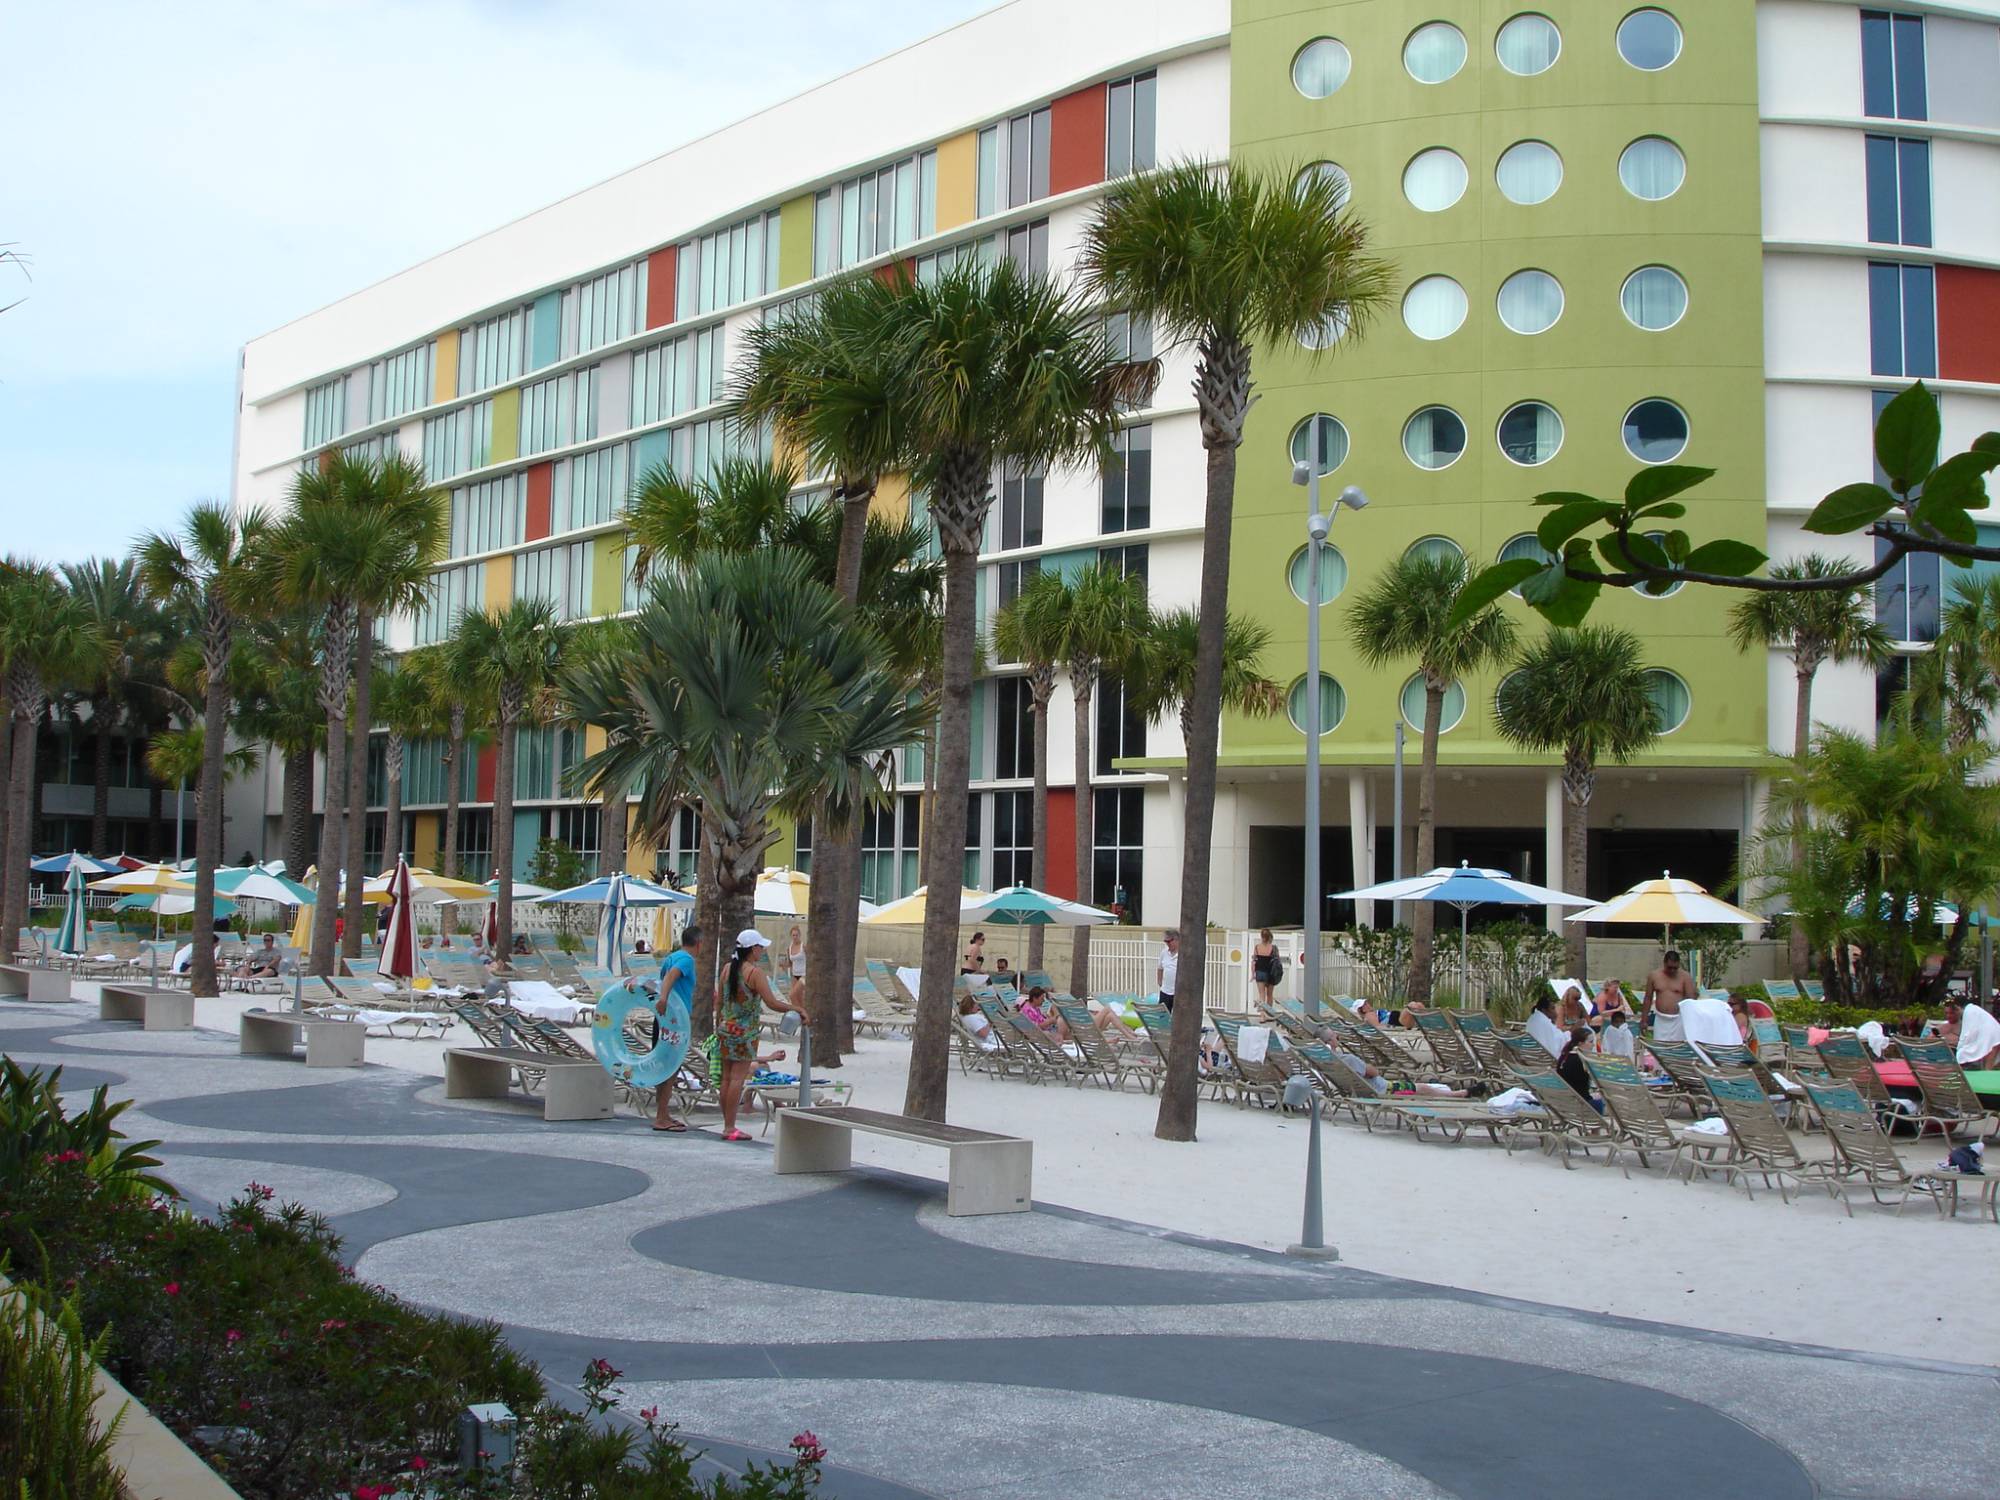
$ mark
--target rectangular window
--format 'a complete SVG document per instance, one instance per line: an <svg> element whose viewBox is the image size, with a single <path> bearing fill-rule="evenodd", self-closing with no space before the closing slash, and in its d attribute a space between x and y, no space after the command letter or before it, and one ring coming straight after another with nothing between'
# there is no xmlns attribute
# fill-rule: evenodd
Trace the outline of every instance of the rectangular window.
<svg viewBox="0 0 2000 1500"><path fill-rule="evenodd" d="M1106 177L1112 178L1150 169L1155 165L1156 106L1157 81L1155 72L1148 72L1110 83L1107 90Z"/></svg>
<svg viewBox="0 0 2000 1500"><path fill-rule="evenodd" d="M1031 878L1034 829L1033 822L1033 793L1029 791L999 791L991 794L993 817L992 889L1028 884Z"/></svg>
<svg viewBox="0 0 2000 1500"><path fill-rule="evenodd" d="M1040 571L1040 559L1030 559L1022 561L1002 563L998 565L995 610L1003 609L1018 596L1023 586L1035 577Z"/></svg>
<svg viewBox="0 0 2000 1500"><path fill-rule="evenodd" d="M598 435L596 396L598 367L594 366L527 386L521 392L520 453L524 457L591 440Z"/></svg>
<svg viewBox="0 0 2000 1500"><path fill-rule="evenodd" d="M1924 26L1922 16L1865 10L1860 13L1862 27L1864 112L1871 117L1927 120L1927 87Z"/></svg>
<svg viewBox="0 0 2000 1500"><path fill-rule="evenodd" d="M996 751L994 776L999 780L1028 779L1033 775L1035 717L1032 710L1032 697L1025 677L1002 677L996 679L994 688Z"/></svg>
<svg viewBox="0 0 2000 1500"><path fill-rule="evenodd" d="M461 332L457 395L467 396L516 379L526 370L528 308L520 307L468 327Z"/></svg>
<svg viewBox="0 0 2000 1500"><path fill-rule="evenodd" d="M1941 608L1941 559L1934 553L1907 553L1874 584L1876 619L1894 641L1915 643L1936 641L1939 632ZM1887 551L1887 541L1877 538L1877 558Z"/></svg>
<svg viewBox="0 0 2000 1500"><path fill-rule="evenodd" d="M492 813L490 808L461 808L457 831L457 854L459 874L468 880L480 880L490 876L492 864Z"/></svg>
<svg viewBox="0 0 2000 1500"><path fill-rule="evenodd" d="M1871 354L1873 374L1910 378L1937 376L1937 345L1934 273L1932 267L1870 262L1869 269Z"/></svg>
<svg viewBox="0 0 2000 1500"><path fill-rule="evenodd" d="M1866 138L1867 209L1869 240L1878 243L1928 246L1932 243L1931 214L1930 150L1928 141L1871 135Z"/></svg>
<svg viewBox="0 0 2000 1500"><path fill-rule="evenodd" d="M1014 227L1006 233L1005 254L1021 269L1031 274L1046 274L1048 267L1049 220L1042 219Z"/></svg>
<svg viewBox="0 0 2000 1500"><path fill-rule="evenodd" d="M996 261L999 236L989 235L973 241L967 241L916 257L914 263L914 279L921 285L932 285L942 273L962 265L977 263L990 266Z"/></svg>
<svg viewBox="0 0 2000 1500"><path fill-rule="evenodd" d="M975 889L992 889L986 884L984 850L985 813L989 794L974 792L967 796L967 820L965 850L964 881L966 886Z"/></svg>
<svg viewBox="0 0 2000 1500"><path fill-rule="evenodd" d="M1130 695L1120 679L1107 675L1100 679L1097 692L1095 742L1095 776L1113 776L1119 774L1114 764L1117 759L1143 757L1147 752L1147 721L1132 705Z"/></svg>
<svg viewBox="0 0 2000 1500"><path fill-rule="evenodd" d="M1102 470L1102 532L1107 534L1148 528L1150 524L1151 434L1150 423L1122 429L1112 442L1119 461Z"/></svg>
<svg viewBox="0 0 2000 1500"><path fill-rule="evenodd" d="M415 611L414 634L417 645L435 644L450 637L456 626L459 615L467 609L479 607L479 567L463 566L438 570L432 576L426 601Z"/></svg>
<svg viewBox="0 0 2000 1500"><path fill-rule="evenodd" d="M999 211L1002 199L1000 126L993 126L980 131L977 140L977 165L976 212L978 217L987 217Z"/></svg>
<svg viewBox="0 0 2000 1500"><path fill-rule="evenodd" d="M648 261L644 259L612 269L571 287L563 293L561 321L563 358L575 356L642 332L647 295ZM678 308L683 317L691 310L685 301Z"/></svg>
<svg viewBox="0 0 2000 1500"><path fill-rule="evenodd" d="M451 490L449 556L462 557L499 550L520 543L523 534L525 501L523 474L518 473Z"/></svg>
<svg viewBox="0 0 2000 1500"><path fill-rule="evenodd" d="M766 253L766 237L775 240L779 232L777 212L756 215L681 244L678 251L679 297L676 310L681 318L705 314L761 297L775 287Z"/></svg>
<svg viewBox="0 0 2000 1500"><path fill-rule="evenodd" d="M392 419L433 403L433 343L426 343L371 363L370 369L368 422L372 424Z"/></svg>
<svg viewBox="0 0 2000 1500"><path fill-rule="evenodd" d="M1145 543L1099 549L1098 557L1101 564L1116 568L1122 576L1138 578L1144 586L1149 577L1149 546Z"/></svg>
<svg viewBox="0 0 2000 1500"><path fill-rule="evenodd" d="M493 406L491 399L459 408L424 422L422 455L426 474L434 483L487 465L491 460Z"/></svg>
<svg viewBox="0 0 2000 1500"><path fill-rule="evenodd" d="M1000 510L1000 550L1010 550L1041 545L1043 540L1043 501L1045 477L1041 472L1024 473L1011 462L1003 473Z"/></svg>
<svg viewBox="0 0 2000 1500"><path fill-rule="evenodd" d="M597 803L549 808L549 836L565 845L585 860L587 865L594 868L602 849L600 840L601 808Z"/></svg>
<svg viewBox="0 0 2000 1500"><path fill-rule="evenodd" d="M305 394L305 408L303 450L318 449L332 442L346 431L346 376L341 376L309 388Z"/></svg>
<svg viewBox="0 0 2000 1500"><path fill-rule="evenodd" d="M582 542L535 549L514 556L513 591L515 599L538 599L548 602L561 622L587 617L591 612L593 543Z"/></svg>
<svg viewBox="0 0 2000 1500"><path fill-rule="evenodd" d="M1109 359L1138 364L1148 363L1155 358L1153 329L1150 315L1120 311L1107 314L1105 321L1106 351ZM1121 403L1121 410L1140 410L1140 402Z"/></svg>
<svg viewBox="0 0 2000 1500"><path fill-rule="evenodd" d="M815 275L825 275L895 251L935 233L936 153L927 150L817 193L814 208Z"/></svg>
<svg viewBox="0 0 2000 1500"><path fill-rule="evenodd" d="M1144 833L1144 790L1139 788L1097 789L1092 796L1093 826L1093 886L1089 899L1099 906L1117 909L1126 921L1134 920L1141 905Z"/></svg>
<svg viewBox="0 0 2000 1500"><path fill-rule="evenodd" d="M621 510L627 493L628 444L619 443L556 462L551 480L551 531L557 533L603 524Z"/></svg>
<svg viewBox="0 0 2000 1500"><path fill-rule="evenodd" d="M724 378L723 327L719 324L635 352L633 360L629 425L635 428L666 420L710 404L721 398Z"/></svg>

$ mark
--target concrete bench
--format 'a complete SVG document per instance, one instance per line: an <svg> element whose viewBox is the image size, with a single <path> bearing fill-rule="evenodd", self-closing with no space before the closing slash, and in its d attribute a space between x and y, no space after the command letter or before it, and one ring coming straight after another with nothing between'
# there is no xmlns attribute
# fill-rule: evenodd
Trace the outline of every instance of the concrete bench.
<svg viewBox="0 0 2000 1500"><path fill-rule="evenodd" d="M9 963L0 964L0 998L15 998L37 1003L65 1002L73 999L72 982L75 976L68 970Z"/></svg>
<svg viewBox="0 0 2000 1500"><path fill-rule="evenodd" d="M363 1065L366 1027L361 1023L251 1008L242 1013L239 1024L239 1055L294 1057L296 1045L303 1040L307 1067L355 1067Z"/></svg>
<svg viewBox="0 0 2000 1500"><path fill-rule="evenodd" d="M151 990L141 985L105 984L100 987L99 1018L108 1021L139 1021L146 1031L184 1030L193 1028L194 997L187 991Z"/></svg>
<svg viewBox="0 0 2000 1500"><path fill-rule="evenodd" d="M778 1112L775 1170L779 1175L838 1171L851 1167L852 1133L860 1131L919 1144L942 1146L949 1152L947 1213L954 1216L1023 1212L1031 1210L1032 1141L883 1112L850 1107L785 1109Z"/></svg>
<svg viewBox="0 0 2000 1500"><path fill-rule="evenodd" d="M609 1118L614 1112L615 1094L612 1076L593 1058L572 1058L513 1047L447 1049L445 1055L446 1098L508 1098L514 1071L520 1067L544 1073L540 1096L546 1121Z"/></svg>

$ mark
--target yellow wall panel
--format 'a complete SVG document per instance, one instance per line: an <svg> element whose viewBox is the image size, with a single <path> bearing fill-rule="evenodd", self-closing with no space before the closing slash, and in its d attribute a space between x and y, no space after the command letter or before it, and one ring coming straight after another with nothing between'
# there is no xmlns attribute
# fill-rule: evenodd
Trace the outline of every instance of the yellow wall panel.
<svg viewBox="0 0 2000 1500"><path fill-rule="evenodd" d="M813 269L814 211L814 194L804 194L783 204L780 210L779 284L781 288L797 285L811 278Z"/></svg>
<svg viewBox="0 0 2000 1500"><path fill-rule="evenodd" d="M511 460L518 456L521 397L520 388L514 387L497 392L493 398L490 459L496 463Z"/></svg>
<svg viewBox="0 0 2000 1500"><path fill-rule="evenodd" d="M416 866L436 870L441 830L442 813L419 813L412 816L412 860Z"/></svg>
<svg viewBox="0 0 2000 1500"><path fill-rule="evenodd" d="M595 725L586 725L585 730L585 742L584 747L586 755L594 755L606 749L607 735L605 729Z"/></svg>
<svg viewBox="0 0 2000 1500"><path fill-rule="evenodd" d="M456 395L459 348L459 332L454 330L439 335L435 341L434 358L434 402L444 402Z"/></svg>
<svg viewBox="0 0 2000 1500"><path fill-rule="evenodd" d="M651 879L655 868L656 846L651 840L641 839L636 832L636 809L628 806L628 837L626 847L626 869L628 873Z"/></svg>
<svg viewBox="0 0 2000 1500"><path fill-rule="evenodd" d="M490 611L504 610L512 601L513 573L513 560L510 556L490 559L484 566L483 591L484 607Z"/></svg>
<svg viewBox="0 0 2000 1500"><path fill-rule="evenodd" d="M907 474L893 473L881 476L871 508L871 513L893 521L905 520L909 514L910 490Z"/></svg>
<svg viewBox="0 0 2000 1500"><path fill-rule="evenodd" d="M940 143L937 151L936 229L942 231L970 222L976 217L977 191L977 132L968 132Z"/></svg>

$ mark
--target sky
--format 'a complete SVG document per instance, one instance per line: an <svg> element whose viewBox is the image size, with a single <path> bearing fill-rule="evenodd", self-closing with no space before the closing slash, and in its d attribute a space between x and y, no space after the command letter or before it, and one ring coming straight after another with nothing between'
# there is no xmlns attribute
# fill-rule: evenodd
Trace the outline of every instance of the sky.
<svg viewBox="0 0 2000 1500"><path fill-rule="evenodd" d="M26 257L26 273L1 264L0 321L0 551L58 562L123 552L135 535L172 526L194 501L228 497L238 348L248 339L434 253L983 10L995 0L248 0L188 0L172 5L96 0L9 6L0 26L14 129L0 166L0 242Z"/></svg>

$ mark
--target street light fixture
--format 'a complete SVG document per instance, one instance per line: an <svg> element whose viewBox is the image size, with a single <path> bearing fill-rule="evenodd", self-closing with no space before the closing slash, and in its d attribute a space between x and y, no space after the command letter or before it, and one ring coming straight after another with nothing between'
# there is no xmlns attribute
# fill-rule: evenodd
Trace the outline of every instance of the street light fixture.
<svg viewBox="0 0 2000 1500"><path fill-rule="evenodd" d="M1320 937L1322 887L1320 850L1321 808L1321 752L1320 623L1322 554L1333 520L1342 508L1358 511L1369 505L1369 497L1357 486L1347 485L1336 498L1330 514L1320 511L1320 470L1317 462L1296 462L1291 482L1308 490L1307 661L1306 665L1305 874L1306 897L1304 905L1302 972L1307 1013L1317 1015L1322 991ZM1316 422L1312 432L1316 459L1323 440Z"/></svg>

